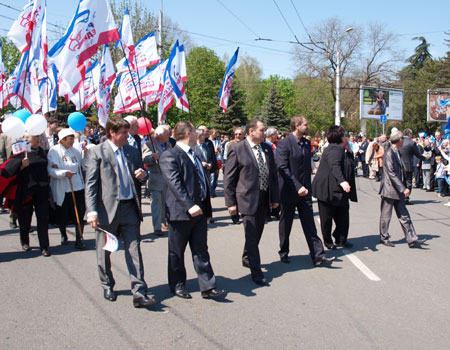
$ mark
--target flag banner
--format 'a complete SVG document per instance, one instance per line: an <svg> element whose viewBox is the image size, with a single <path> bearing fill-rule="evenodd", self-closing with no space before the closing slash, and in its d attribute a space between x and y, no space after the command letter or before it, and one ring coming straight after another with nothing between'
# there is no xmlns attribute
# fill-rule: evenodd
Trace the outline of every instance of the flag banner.
<svg viewBox="0 0 450 350"><path fill-rule="evenodd" d="M239 46L230 61L227 67L221 89L219 95L220 103L219 103L222 108L224 113L226 113L227 108L230 95L231 94L232 82L234 76L235 66L237 61L239 49Z"/></svg>
<svg viewBox="0 0 450 350"><path fill-rule="evenodd" d="M57 110L57 80L58 82L56 66L52 65L48 73L48 77L41 80L40 85L40 92L41 98L42 112L44 115L51 111Z"/></svg>
<svg viewBox="0 0 450 350"><path fill-rule="evenodd" d="M160 125L164 123L165 119L165 115L168 109L173 105L175 98L174 89L170 75L170 69L173 63L172 62L174 59L178 49L178 40L174 46L170 55L167 61L167 66L163 76L163 84L161 96L158 106L158 124Z"/></svg>
<svg viewBox="0 0 450 350"><path fill-rule="evenodd" d="M113 234L107 231L99 229L105 233L105 244L103 248L102 249L106 250L113 253L117 251L119 247L119 243L117 237Z"/></svg>
<svg viewBox="0 0 450 350"><path fill-rule="evenodd" d="M130 74L129 72L121 74L117 80L118 91L114 101L114 114L126 113L130 113L141 109L141 106L139 104L140 97L136 93L136 88L139 89L138 84L137 72L133 72Z"/></svg>
<svg viewBox="0 0 450 350"><path fill-rule="evenodd" d="M42 0L31 0L23 9L18 18L13 24L8 32L7 37L11 40L21 53L23 53L29 49L32 41L33 32L39 20L41 14L42 8Z"/></svg>
<svg viewBox="0 0 450 350"><path fill-rule="evenodd" d="M175 48L175 55L172 60L169 69L168 75L171 81L176 100L176 107L186 112L189 112L189 104L185 92L185 88L182 75L182 71L184 68L185 81L186 79L186 67L185 62L184 49L183 45L179 46L176 43Z"/></svg>
<svg viewBox="0 0 450 350"><path fill-rule="evenodd" d="M109 47L105 44L104 48L101 62L99 78L97 85L98 87L96 95L97 105L97 113L100 125L105 128L106 127L106 123L109 117L110 109L111 84L115 77L114 67Z"/></svg>
<svg viewBox="0 0 450 350"><path fill-rule="evenodd" d="M6 78L6 72L4 64L2 57L2 40L0 40L0 86L4 84L3 83Z"/></svg>
<svg viewBox="0 0 450 350"><path fill-rule="evenodd" d="M29 141L27 140L19 140L21 141L14 142L11 146L12 152L14 156L25 153L30 152L31 152L31 146Z"/></svg>
<svg viewBox="0 0 450 350"><path fill-rule="evenodd" d="M135 66L140 72L150 66L157 64L159 60L157 49L156 39L153 32L143 37L136 45L135 48ZM127 59L125 57L118 62L116 66L118 74L121 73L127 72L129 71ZM132 69L131 64L130 67L131 71L136 69Z"/></svg>
<svg viewBox="0 0 450 350"><path fill-rule="evenodd" d="M159 103L161 97L163 85L163 79L164 73L166 69L167 63L167 59L165 61L159 64L149 71L147 73L143 78L142 76L140 83L142 91L142 96L147 106L152 104Z"/></svg>
<svg viewBox="0 0 450 350"><path fill-rule="evenodd" d="M131 70L136 70L135 63L135 49L130 20L129 12L127 7L124 17L122 25L119 32L120 38L116 46L120 46L120 41L127 61L130 65Z"/></svg>
<svg viewBox="0 0 450 350"><path fill-rule="evenodd" d="M64 35L52 48L49 53L58 69L59 74L68 84L71 90L74 94L79 90L85 78L86 70L86 63L92 56L96 54L99 46L115 41L119 40L120 37L118 33L108 0L80 0L75 14L69 26Z"/></svg>
<svg viewBox="0 0 450 350"><path fill-rule="evenodd" d="M20 108L20 104L21 103L17 104L17 99L15 99L16 95L14 92L14 88L16 84L18 74L19 66L18 64L14 70L13 72L6 81L1 87L1 93L0 98L2 99L0 104L1 108L3 108L7 106L9 101L16 110L19 106Z"/></svg>

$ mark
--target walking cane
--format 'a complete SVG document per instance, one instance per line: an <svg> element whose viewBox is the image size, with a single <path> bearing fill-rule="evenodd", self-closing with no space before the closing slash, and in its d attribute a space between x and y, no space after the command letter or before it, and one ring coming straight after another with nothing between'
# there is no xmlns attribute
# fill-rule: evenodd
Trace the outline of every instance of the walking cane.
<svg viewBox="0 0 450 350"><path fill-rule="evenodd" d="M77 207L75 196L73 188L73 184L72 183L71 178L68 178L70 184L72 197L74 205L75 215L76 213L76 218L80 234L80 236L83 240L83 234L81 225L78 212Z"/></svg>

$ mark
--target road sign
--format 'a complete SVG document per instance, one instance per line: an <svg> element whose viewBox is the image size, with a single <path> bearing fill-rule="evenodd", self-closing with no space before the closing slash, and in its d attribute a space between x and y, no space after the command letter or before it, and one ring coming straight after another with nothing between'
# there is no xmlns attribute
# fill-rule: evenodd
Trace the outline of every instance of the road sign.
<svg viewBox="0 0 450 350"><path fill-rule="evenodd" d="M380 123L385 124L387 122L387 118L386 115L380 115Z"/></svg>

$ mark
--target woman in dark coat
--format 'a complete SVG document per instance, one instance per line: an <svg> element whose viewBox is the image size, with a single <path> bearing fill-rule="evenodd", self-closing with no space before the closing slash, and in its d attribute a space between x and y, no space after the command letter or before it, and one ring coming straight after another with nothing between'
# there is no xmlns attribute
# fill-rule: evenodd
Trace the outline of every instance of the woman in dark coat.
<svg viewBox="0 0 450 350"><path fill-rule="evenodd" d="M31 250L29 242L29 236L32 216L34 208L37 221L37 230L40 248L42 255L46 257L50 256L49 247L48 225L49 209L49 178L47 170L47 158L44 151L39 145L40 136L31 136L25 133L25 139L30 141L31 151L12 156L3 167L2 176L9 178L16 177L9 185L15 188L15 194L10 201L10 206L13 212L18 213L18 218L20 230L20 239L23 250L27 251Z"/></svg>
<svg viewBox="0 0 450 350"><path fill-rule="evenodd" d="M336 249L336 245L333 242L332 235L336 244L342 245L350 249L353 245L347 241L349 226L349 199L356 202L357 200L354 169L354 158L348 140L345 136L345 129L339 126L331 126L327 132L328 145L322 155L317 173L312 183L312 188L313 196L317 198L321 225L321 229L325 246L329 249ZM333 220L335 223L335 230L331 235L332 224Z"/></svg>

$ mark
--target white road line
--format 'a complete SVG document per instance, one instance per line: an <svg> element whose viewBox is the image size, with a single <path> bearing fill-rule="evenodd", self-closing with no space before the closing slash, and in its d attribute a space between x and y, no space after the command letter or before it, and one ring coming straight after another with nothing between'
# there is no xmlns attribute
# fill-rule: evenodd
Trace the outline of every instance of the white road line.
<svg viewBox="0 0 450 350"><path fill-rule="evenodd" d="M346 257L364 274L369 280L376 281L381 281L381 279L366 266L358 257L349 251L344 249L343 251Z"/></svg>
<svg viewBox="0 0 450 350"><path fill-rule="evenodd" d="M349 260L370 280L375 281L381 281L381 279L374 273L353 253L345 249L341 250ZM320 218L316 218L319 224L320 226Z"/></svg>

